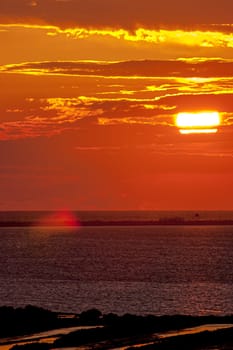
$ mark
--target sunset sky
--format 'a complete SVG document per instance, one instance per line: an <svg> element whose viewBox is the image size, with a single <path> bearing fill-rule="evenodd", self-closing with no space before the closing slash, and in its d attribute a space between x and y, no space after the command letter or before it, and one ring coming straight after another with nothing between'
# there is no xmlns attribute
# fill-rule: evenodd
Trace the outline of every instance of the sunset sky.
<svg viewBox="0 0 233 350"><path fill-rule="evenodd" d="M1 44L0 67L1 99L0 110L0 210L80 209L89 210L109 209L202 210L233 210L233 1L226 0L1 0L0 5L0 38ZM221 124L216 133L181 134L175 122L178 112L219 112Z"/></svg>

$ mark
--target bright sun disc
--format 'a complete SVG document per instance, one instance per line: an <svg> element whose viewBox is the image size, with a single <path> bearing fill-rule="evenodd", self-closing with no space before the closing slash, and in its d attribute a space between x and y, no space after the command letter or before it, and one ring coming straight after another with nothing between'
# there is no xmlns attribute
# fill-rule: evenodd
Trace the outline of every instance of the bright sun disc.
<svg viewBox="0 0 233 350"><path fill-rule="evenodd" d="M220 116L218 112L201 112L193 113L183 112L178 114L176 120L176 124L182 134L199 133L210 133L217 132L217 131L216 127L220 125Z"/></svg>

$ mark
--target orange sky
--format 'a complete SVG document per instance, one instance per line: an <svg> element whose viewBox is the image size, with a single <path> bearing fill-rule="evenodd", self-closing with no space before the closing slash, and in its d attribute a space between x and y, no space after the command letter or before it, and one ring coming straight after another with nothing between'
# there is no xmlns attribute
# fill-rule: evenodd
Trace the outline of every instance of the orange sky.
<svg viewBox="0 0 233 350"><path fill-rule="evenodd" d="M0 2L0 37L2 49L0 59L0 80L1 84L0 125L0 210L73 209L151 209L166 210L191 209L195 210L208 209L233 210L233 25L232 20L233 2L228 0L198 0L190 2L186 0L9 0ZM207 111L219 111L222 122L217 134L181 135L175 124L175 118L178 112Z"/></svg>

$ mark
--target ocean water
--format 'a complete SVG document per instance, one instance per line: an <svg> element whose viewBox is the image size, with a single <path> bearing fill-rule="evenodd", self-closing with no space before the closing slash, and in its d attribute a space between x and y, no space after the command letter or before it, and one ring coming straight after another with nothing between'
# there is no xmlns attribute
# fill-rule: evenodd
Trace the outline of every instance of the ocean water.
<svg viewBox="0 0 233 350"><path fill-rule="evenodd" d="M215 314L220 315L233 314L233 226L126 226L66 227L42 227L38 223L37 227L0 227L0 305L23 306L31 304L63 312L79 312L95 307L105 313L112 312L122 314L127 312L137 314L189 314L196 315ZM79 216L119 219L124 215L133 219L143 215L151 219L152 212L142 213L108 213L79 213ZM44 213L21 213L0 213L1 220L12 219L21 221L26 218L40 221L40 216L48 215ZM203 211L199 215L206 218L227 218L232 217L230 212L212 213ZM182 215L191 218L196 214L180 212L174 216ZM169 213L157 213L156 215L164 217Z"/></svg>

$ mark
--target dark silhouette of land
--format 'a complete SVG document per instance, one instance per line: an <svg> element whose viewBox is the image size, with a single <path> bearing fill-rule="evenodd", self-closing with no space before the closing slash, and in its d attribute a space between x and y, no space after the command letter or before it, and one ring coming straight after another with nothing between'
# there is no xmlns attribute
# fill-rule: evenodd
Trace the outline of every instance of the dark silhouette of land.
<svg viewBox="0 0 233 350"><path fill-rule="evenodd" d="M59 318L57 313L41 308L29 305L24 308L15 308L7 306L0 307L0 325L1 323L0 332L0 338L30 334L37 332L61 327L65 324L63 320Z"/></svg>
<svg viewBox="0 0 233 350"><path fill-rule="evenodd" d="M82 226L158 226L162 225L175 226L181 225L179 226L203 226L212 225L216 226L221 225L225 226L228 225L230 226L233 225L233 220L229 219L196 219L198 218L188 220L181 218L160 218L162 219L148 220L83 220L78 223L77 227ZM6 221L0 221L0 227L36 227L39 225L34 221L18 221L8 220L10 221L4 220ZM57 226L55 227L66 226L73 226L61 220L54 223L53 221L49 222L45 222L47 227Z"/></svg>
<svg viewBox="0 0 233 350"><path fill-rule="evenodd" d="M213 347L224 350L233 350L233 316L190 316L184 315L162 316L142 316L127 314L120 316L112 313L106 314L102 314L98 309L91 309L75 315L61 314L32 306L28 306L24 308L13 309L12 307L0 307L0 320L1 324L0 333L0 345L11 344L14 350L46 350L56 348L79 347L84 346L91 349L111 349L122 346L133 349L134 344L143 349L155 349L162 350L175 349L180 350L195 349L200 350L213 348ZM39 343L40 337L33 341L31 340L25 344L25 338L14 340L13 336L27 335L51 329L57 329L57 335L52 342ZM69 332L63 336L59 332L59 328L73 326L84 326L75 331ZM205 325L213 325L213 331L205 331ZM192 327L204 326L199 330ZM186 334L181 332L185 329Z"/></svg>

